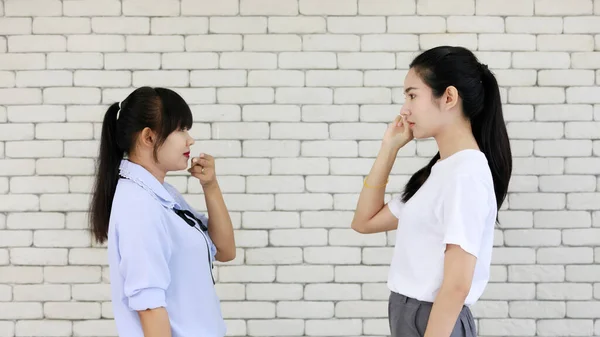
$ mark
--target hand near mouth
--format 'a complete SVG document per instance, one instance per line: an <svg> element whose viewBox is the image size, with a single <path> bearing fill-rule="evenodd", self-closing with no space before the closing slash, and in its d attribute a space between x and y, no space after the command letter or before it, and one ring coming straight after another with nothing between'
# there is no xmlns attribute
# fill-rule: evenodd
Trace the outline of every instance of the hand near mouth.
<svg viewBox="0 0 600 337"><path fill-rule="evenodd" d="M207 154L201 153L199 157L192 158L192 166L188 170L191 174L193 176L199 179L201 184L204 189L216 182L215 162L213 157Z"/></svg>
<svg viewBox="0 0 600 337"><path fill-rule="evenodd" d="M413 139L413 133L410 125L405 116L399 114L392 123L390 123L384 135L383 139L383 143L397 149L401 148Z"/></svg>

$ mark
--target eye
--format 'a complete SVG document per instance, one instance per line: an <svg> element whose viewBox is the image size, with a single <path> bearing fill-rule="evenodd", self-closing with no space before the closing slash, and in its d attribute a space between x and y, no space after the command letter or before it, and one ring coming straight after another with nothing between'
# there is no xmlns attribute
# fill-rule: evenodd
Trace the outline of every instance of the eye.
<svg viewBox="0 0 600 337"><path fill-rule="evenodd" d="M410 99L414 99L416 96L414 94L410 94L408 95Z"/></svg>

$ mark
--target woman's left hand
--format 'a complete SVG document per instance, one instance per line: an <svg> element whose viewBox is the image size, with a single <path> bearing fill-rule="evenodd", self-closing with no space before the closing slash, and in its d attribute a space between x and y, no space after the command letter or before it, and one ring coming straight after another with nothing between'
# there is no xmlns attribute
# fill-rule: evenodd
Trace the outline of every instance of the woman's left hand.
<svg viewBox="0 0 600 337"><path fill-rule="evenodd" d="M206 187L216 182L215 162L213 157L207 154L201 153L199 157L192 158L191 166L188 170L191 174L193 176L199 179L202 186Z"/></svg>

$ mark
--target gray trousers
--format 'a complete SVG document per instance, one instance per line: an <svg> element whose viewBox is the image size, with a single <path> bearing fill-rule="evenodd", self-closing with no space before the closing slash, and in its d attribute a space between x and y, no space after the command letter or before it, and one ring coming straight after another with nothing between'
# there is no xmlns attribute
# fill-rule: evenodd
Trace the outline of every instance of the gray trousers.
<svg viewBox="0 0 600 337"><path fill-rule="evenodd" d="M406 296L391 292L388 307L388 314L391 333L391 337L423 337L426 329L433 303L420 301ZM467 306L463 306L450 337L477 337L474 319L470 310Z"/></svg>

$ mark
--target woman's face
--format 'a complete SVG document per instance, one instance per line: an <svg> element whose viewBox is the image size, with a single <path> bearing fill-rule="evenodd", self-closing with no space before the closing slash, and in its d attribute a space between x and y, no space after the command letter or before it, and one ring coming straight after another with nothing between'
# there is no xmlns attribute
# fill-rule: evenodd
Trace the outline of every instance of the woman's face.
<svg viewBox="0 0 600 337"><path fill-rule="evenodd" d="M188 162L190 155L190 148L194 143L194 139L189 134L187 130L175 130L166 139L157 152L158 164L165 172L172 171L177 171L186 169L188 166Z"/></svg>
<svg viewBox="0 0 600 337"><path fill-rule="evenodd" d="M434 98L432 89L423 82L421 78L412 67L406 75L404 83L405 93L405 102L401 110L401 114L406 116L406 120L408 121L413 133L413 135L416 139L420 139L434 137L445 123L442 112L438 103L444 96L438 99Z"/></svg>

